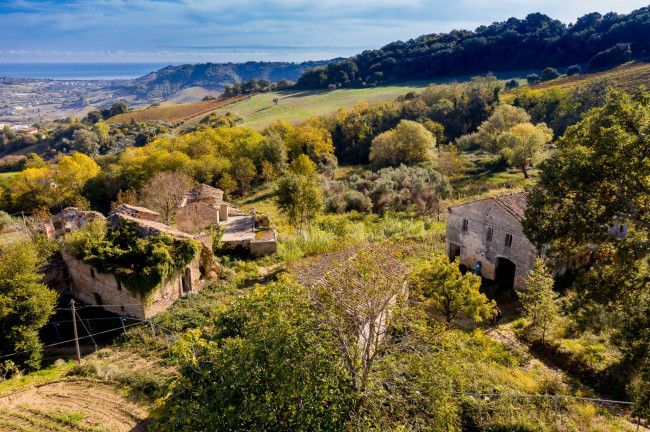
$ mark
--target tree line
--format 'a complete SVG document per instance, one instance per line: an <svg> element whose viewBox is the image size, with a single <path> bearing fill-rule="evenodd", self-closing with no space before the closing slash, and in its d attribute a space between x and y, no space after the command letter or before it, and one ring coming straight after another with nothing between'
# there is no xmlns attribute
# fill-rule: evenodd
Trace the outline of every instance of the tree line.
<svg viewBox="0 0 650 432"><path fill-rule="evenodd" d="M304 88L324 88L331 84L348 86L357 84L451 76L458 76L489 71L504 71L564 66L589 63L591 68L602 68L620 64L632 58L642 58L650 54L650 9L645 7L626 14L609 13L604 15L596 12L587 14L577 19L574 24L567 25L540 13L529 14L525 19L511 18L505 21L481 26L474 31L456 30L446 33L425 35L406 41L396 41L376 50L368 50L348 59L309 69L298 79L297 86Z"/></svg>

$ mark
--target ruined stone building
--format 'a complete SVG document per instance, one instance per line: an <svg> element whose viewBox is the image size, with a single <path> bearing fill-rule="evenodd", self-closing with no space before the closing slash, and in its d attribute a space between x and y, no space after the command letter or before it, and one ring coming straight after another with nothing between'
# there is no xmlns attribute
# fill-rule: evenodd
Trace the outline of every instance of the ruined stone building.
<svg viewBox="0 0 650 432"><path fill-rule="evenodd" d="M208 281L217 277L211 251L204 246L204 250L196 255L193 260L171 277L161 283L145 297L126 288L115 275L103 273L90 265L65 253L63 254L64 268L53 268L49 272L64 273L63 277L54 278L50 275L50 280L55 280L59 283L58 290L62 293L71 295L85 303L102 306L107 310L121 315L144 319L148 318L168 309L175 300L189 293L199 292ZM193 236L174 229L160 222L160 215L147 209L127 205L123 205L110 212L107 221L110 230L119 230L128 225L142 238L164 234L180 240L192 240ZM73 209L65 209L70 214Z"/></svg>
<svg viewBox="0 0 650 432"><path fill-rule="evenodd" d="M524 289L529 270L533 269L538 252L536 248L524 234L521 223L524 219L524 214L526 207L526 192L521 192L497 196L450 207L448 211L446 235L446 252L450 259L459 258L460 265L473 272L478 265L478 273L487 279L500 281L506 284L511 284L516 290Z"/></svg>
<svg viewBox="0 0 650 432"><path fill-rule="evenodd" d="M201 233L212 226L219 225L226 229L221 239L225 248L242 248L254 255L265 255L277 252L277 234L275 229L258 225L254 211L249 215L242 211L233 207L227 202L223 200L224 192L220 190L204 184L199 184L187 192L176 206L175 214L176 218L176 225L179 230L202 237Z"/></svg>
<svg viewBox="0 0 650 432"><path fill-rule="evenodd" d="M43 224L43 233L49 238L58 238L84 226L96 219L106 220L110 230L119 230L128 224L141 238L154 237L164 234L180 240L195 240L201 243L203 249L187 266L159 285L145 298L126 289L115 275L102 273L90 265L67 254L63 255L63 262L56 265L50 265L44 268L44 281L60 292L71 295L88 304L101 305L107 310L122 315L145 319L167 309L177 299L189 293L198 292L208 281L219 277L222 269L213 261L213 239L207 228L218 224L226 229L220 241L228 248L242 247L255 256L277 252L277 235L275 229L268 228L268 217L265 224L256 223L256 214L249 215L223 201L223 191L201 183L187 192L176 207L177 228L163 224L159 214L147 208L124 204L111 211L107 218L98 212L86 211L75 208L67 208Z"/></svg>
<svg viewBox="0 0 650 432"><path fill-rule="evenodd" d="M58 238L65 235L65 234L84 226L89 222L96 219L106 219L101 213L93 211L86 211L73 207L68 207L61 211L60 213L44 222L42 229L45 236L51 239Z"/></svg>

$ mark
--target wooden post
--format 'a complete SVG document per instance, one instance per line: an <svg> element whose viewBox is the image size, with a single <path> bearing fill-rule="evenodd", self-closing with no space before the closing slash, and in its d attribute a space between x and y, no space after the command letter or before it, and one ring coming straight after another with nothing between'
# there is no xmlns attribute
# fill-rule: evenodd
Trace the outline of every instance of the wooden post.
<svg viewBox="0 0 650 432"><path fill-rule="evenodd" d="M553 396L554 404L554 419L557 427L558 416L557 414L558 404L558 400L557 395L555 395Z"/></svg>
<svg viewBox="0 0 650 432"><path fill-rule="evenodd" d="M483 421L482 420L482 413L480 400L481 396L480 394L477 394L477 398L479 417L479 425L482 425Z"/></svg>
<svg viewBox="0 0 650 432"><path fill-rule="evenodd" d="M149 321L151 327L152 335L154 342L156 341L156 337L155 330L153 322Z"/></svg>
<svg viewBox="0 0 650 432"><path fill-rule="evenodd" d="M120 317L121 324L123 329L123 333L126 333L126 331L124 323L124 318L122 317Z"/></svg>
<svg viewBox="0 0 650 432"><path fill-rule="evenodd" d="M77 329L76 322L76 315L75 304L74 299L71 299L71 308L72 316L73 328L75 340L78 363L80 366L81 364L80 348L79 346Z"/></svg>

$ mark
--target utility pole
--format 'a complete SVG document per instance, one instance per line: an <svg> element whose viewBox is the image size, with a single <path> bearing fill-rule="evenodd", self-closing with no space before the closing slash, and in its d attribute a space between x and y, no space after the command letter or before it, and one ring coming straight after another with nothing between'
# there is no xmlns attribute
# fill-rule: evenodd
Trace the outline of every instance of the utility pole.
<svg viewBox="0 0 650 432"><path fill-rule="evenodd" d="M72 318L73 328L75 340L77 357L78 361L78 364L81 365L80 347L79 346L78 335L77 331L76 318L75 304L74 299L71 299L70 302L71 306Z"/></svg>

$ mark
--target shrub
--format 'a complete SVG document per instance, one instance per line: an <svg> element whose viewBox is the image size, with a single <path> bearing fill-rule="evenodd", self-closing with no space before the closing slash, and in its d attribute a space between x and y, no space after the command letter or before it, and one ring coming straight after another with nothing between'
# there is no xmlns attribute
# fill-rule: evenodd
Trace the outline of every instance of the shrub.
<svg viewBox="0 0 650 432"><path fill-rule="evenodd" d="M371 210L373 204L371 199L367 196L360 192L352 190L348 190L344 195L344 199L346 207L346 211L352 211L367 212Z"/></svg>
<svg viewBox="0 0 650 432"><path fill-rule="evenodd" d="M558 78L560 75L556 69L551 67L547 67L542 71L540 79L543 82L552 80Z"/></svg>
<svg viewBox="0 0 650 432"><path fill-rule="evenodd" d="M528 84L533 84L538 83L540 79L539 75L532 73L534 74L531 74L527 75L527 80Z"/></svg>
<svg viewBox="0 0 650 432"><path fill-rule="evenodd" d="M515 79L511 79L505 83L505 89L508 90L513 89L519 87L519 82Z"/></svg>
<svg viewBox="0 0 650 432"><path fill-rule="evenodd" d="M630 44L620 43L604 51L598 53L589 61L589 69L597 69L616 66L626 62L630 60L632 55L631 51Z"/></svg>
<svg viewBox="0 0 650 432"><path fill-rule="evenodd" d="M577 65L572 65L567 68L567 76L573 76L582 73L582 67L576 64Z"/></svg>
<svg viewBox="0 0 650 432"><path fill-rule="evenodd" d="M9 214L5 212L0 210L0 231L1 231L13 224L13 220Z"/></svg>

